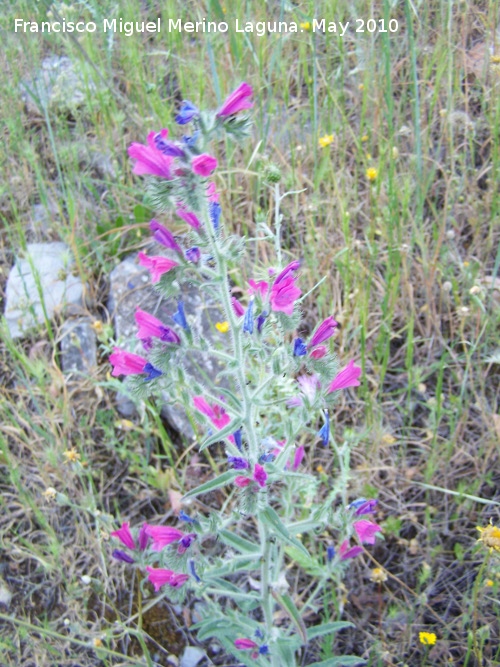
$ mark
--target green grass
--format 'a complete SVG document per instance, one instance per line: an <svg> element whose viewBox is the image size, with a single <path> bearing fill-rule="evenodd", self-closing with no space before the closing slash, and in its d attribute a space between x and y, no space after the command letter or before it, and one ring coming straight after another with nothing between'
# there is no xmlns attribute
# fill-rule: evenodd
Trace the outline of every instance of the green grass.
<svg viewBox="0 0 500 667"><path fill-rule="evenodd" d="M125 19L156 16L190 18L305 21L317 16L343 21L375 15L400 21L397 36L348 32L344 39L305 32L287 36L239 34L190 36L163 32L160 37L85 35L78 41L68 36L13 34L13 17L43 18L48 4L14 1L5 9L2 21L0 196L3 286L16 251L32 241L65 240L74 252L79 273L89 286L89 314L101 320L106 296L103 276L147 237L148 205L127 160L126 148L153 128L170 127L181 98L213 107L243 79L255 86L253 138L241 146L222 144L215 149L224 162L216 177L229 227L252 236L257 220L272 220L270 197L258 169L269 159L283 170L283 190L302 191L283 200L285 256L302 257L304 292L327 276L304 304L311 323L332 313L343 325L336 342L340 359L357 358L363 367L363 386L340 401L335 424L339 435L347 428L364 434L353 456L352 497L371 489L379 496L387 540L373 554L392 576L380 588L369 580L370 561L355 563L345 591L332 592L332 609L341 607L357 629L335 636L335 652L367 653L371 665L385 664L381 655L391 655L395 664L424 665L418 631L436 632L442 651L427 663L476 665L472 618L476 612L478 631L490 624L491 638L483 647L485 664L498 664L498 585L493 558L488 566L493 588L480 587L474 604L474 580L483 556L475 550L476 526L498 519L498 507L447 494L431 486L499 502L498 349L499 285L500 72L485 59L484 72L472 72L467 53L483 41L490 46L499 10L499 0L470 4L436 0L428 2L303 2L294 9L288 2L216 2L74 2L75 13L96 21L117 12ZM76 389L67 386L57 364L59 330L57 321L15 344L2 333L0 454L2 575L14 595L2 640L6 666L30 659L40 664L122 664L120 654L148 655L127 633L137 637L131 581L108 561L112 516L149 517L169 510L168 489L181 489L195 466L215 467L214 460L183 455L150 409L131 426L114 412L114 384L108 382L105 348L98 373ZM83 106L59 115L41 105L28 112L19 91L50 54L68 55L84 71L88 86ZM55 205L48 228L29 222L33 204L49 207ZM149 623L148 651L168 654L168 640ZM320 451L308 464L331 469L331 457ZM92 160L97 153L108 157L113 170L99 171ZM81 460L69 465L62 454L73 446ZM320 149L317 137L334 133L332 146ZM51 486L61 495L51 504L42 493ZM379 171L373 184L365 176L370 166ZM102 636L104 649L98 654L91 643ZM93 581L85 587L79 578L87 573ZM321 646L326 657L333 647Z"/></svg>

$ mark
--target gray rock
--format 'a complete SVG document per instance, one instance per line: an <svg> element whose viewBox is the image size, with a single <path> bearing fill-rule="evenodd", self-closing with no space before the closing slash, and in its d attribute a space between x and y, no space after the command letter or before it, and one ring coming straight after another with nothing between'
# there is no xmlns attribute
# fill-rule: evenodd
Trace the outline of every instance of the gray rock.
<svg viewBox="0 0 500 667"><path fill-rule="evenodd" d="M88 374L97 367L97 355L96 336L89 318L79 318L66 321L62 326L61 349L61 360L62 368L65 373L83 373Z"/></svg>
<svg viewBox="0 0 500 667"><path fill-rule="evenodd" d="M133 350L140 354L142 347L130 345L135 339L137 330L134 315L137 306L150 313L172 328L179 329L171 318L177 309L177 303L174 299L162 300L152 288L149 271L136 263L136 255L126 257L110 274L110 294L108 302L108 311L114 317L116 338L126 344L126 349ZM193 287L185 290L182 295L186 317L191 328L195 332L203 333L208 349L222 347L228 340L214 328L214 323L221 320L222 312L216 304L205 299L197 288ZM208 351L204 354L193 352L183 355L179 359L187 372L203 382L204 375L216 384L225 385L224 381L218 376L224 366ZM169 400L169 396L164 394L165 403L162 409L162 415L177 432L187 439L193 439L194 432L185 412L179 405L173 405ZM118 396L118 409L123 414L122 396ZM153 251L158 255L158 247Z"/></svg>
<svg viewBox="0 0 500 667"><path fill-rule="evenodd" d="M184 651L180 659L179 667L196 667L200 665L201 661L207 658L205 651L199 648L200 647L187 646ZM203 664L213 664L210 662L206 662Z"/></svg>
<svg viewBox="0 0 500 667"><path fill-rule="evenodd" d="M74 260L68 246L61 242L28 244L24 258L17 258L10 272L6 288L6 300L5 315L10 333L13 338L22 337L30 328L45 322L44 311L49 319L55 314L65 311L78 312L83 300L83 285L78 275L73 275Z"/></svg>
<svg viewBox="0 0 500 667"><path fill-rule="evenodd" d="M21 85L21 94L29 112L34 114L43 115L45 108L63 114L74 112L77 108L82 106L89 98L89 94L95 91L95 85L90 78L84 71L86 67L79 63L75 64L67 57L54 55L44 59L40 68L31 80L25 80Z"/></svg>

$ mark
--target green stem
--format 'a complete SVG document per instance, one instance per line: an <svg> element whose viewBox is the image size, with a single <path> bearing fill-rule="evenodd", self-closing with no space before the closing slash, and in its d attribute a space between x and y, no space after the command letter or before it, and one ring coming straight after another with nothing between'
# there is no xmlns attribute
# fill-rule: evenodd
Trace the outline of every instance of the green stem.
<svg viewBox="0 0 500 667"><path fill-rule="evenodd" d="M281 267L282 258L281 255L281 223L280 204L281 200L280 193L279 183L276 183L274 188L275 208L275 248L278 266Z"/></svg>
<svg viewBox="0 0 500 667"><path fill-rule="evenodd" d="M479 665L483 664L482 648L479 643L477 635L478 627L478 600L480 587L483 577L484 571L489 560L489 553L483 561L476 578L474 586L473 599L473 637L474 653Z"/></svg>
<svg viewBox="0 0 500 667"><path fill-rule="evenodd" d="M266 635L267 641L271 641L273 628L273 599L270 592L270 572L272 565L272 546L267 525L263 522L259 520L258 524L262 551L263 553L261 564L261 604L263 612L266 629ZM279 659L270 646L270 658L272 667L280 667Z"/></svg>

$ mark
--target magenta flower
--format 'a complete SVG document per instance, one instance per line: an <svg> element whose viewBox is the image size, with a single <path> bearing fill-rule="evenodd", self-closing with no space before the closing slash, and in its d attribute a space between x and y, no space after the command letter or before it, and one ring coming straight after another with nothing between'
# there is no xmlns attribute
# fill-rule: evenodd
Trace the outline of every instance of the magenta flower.
<svg viewBox="0 0 500 667"><path fill-rule="evenodd" d="M206 400L201 396L193 396L193 402L196 409L209 418L212 423L220 430L230 423L231 419L222 407L216 404L212 406L208 404ZM234 436L229 434L228 439L234 443Z"/></svg>
<svg viewBox="0 0 500 667"><path fill-rule="evenodd" d="M262 488L265 487L267 478L268 476L265 470L258 462L255 466L253 476L254 481Z"/></svg>
<svg viewBox="0 0 500 667"><path fill-rule="evenodd" d="M310 357L317 360L323 357L327 354L327 350L326 346L322 345L320 345L310 352Z"/></svg>
<svg viewBox="0 0 500 667"><path fill-rule="evenodd" d="M359 386L360 384L358 379L361 373L361 368L355 365L352 359L345 368L337 374L337 375L328 387L327 393L331 393L333 391L351 387Z"/></svg>
<svg viewBox="0 0 500 667"><path fill-rule="evenodd" d="M137 338L147 341L153 337L158 338L164 342L176 344L180 344L181 340L175 331L165 325L155 317L142 310L137 307L135 314L135 319L139 329L137 334Z"/></svg>
<svg viewBox="0 0 500 667"><path fill-rule="evenodd" d="M249 280L248 283L250 287L248 291L249 295L253 295L260 292L261 298L265 298L269 288L268 282L264 281L259 281Z"/></svg>
<svg viewBox="0 0 500 667"><path fill-rule="evenodd" d="M172 543L180 540L184 537L184 533L178 529L168 526L154 526L147 524L145 530L146 534L153 540L152 549L155 551L161 551L166 546Z"/></svg>
<svg viewBox="0 0 500 667"><path fill-rule="evenodd" d="M153 585L156 592L160 590L162 586L167 584L175 588L182 586L189 578L187 574L175 573L174 571L161 568L155 568L147 565L146 569L148 573L148 579Z"/></svg>
<svg viewBox="0 0 500 667"><path fill-rule="evenodd" d="M373 513L378 503L377 499L371 499L367 500L363 499L358 500L360 501L355 501L348 507L356 509L355 514L357 516Z"/></svg>
<svg viewBox="0 0 500 667"><path fill-rule="evenodd" d="M217 117L229 116L239 112L240 111L252 108L253 104L249 99L253 94L253 89L248 83L242 82L227 98L217 113Z"/></svg>
<svg viewBox="0 0 500 667"><path fill-rule="evenodd" d="M147 360L139 355L125 351L117 347L115 347L112 354L109 357L109 361L114 367L112 372L112 376L117 377L121 375L134 375L143 373L146 365L148 364Z"/></svg>
<svg viewBox="0 0 500 667"><path fill-rule="evenodd" d="M182 251L181 247L177 243L173 235L167 228L154 219L150 221L149 227L152 232L154 237L156 241L165 247L175 250L178 253L182 255Z"/></svg>
<svg viewBox="0 0 500 667"><path fill-rule="evenodd" d="M235 485L239 487L239 488L243 488L249 485L251 481L250 478L243 476L237 476L234 480Z"/></svg>
<svg viewBox="0 0 500 667"><path fill-rule="evenodd" d="M338 324L331 315L322 322L314 333L309 343L309 347L315 347L329 338L333 335Z"/></svg>
<svg viewBox="0 0 500 667"><path fill-rule="evenodd" d="M275 279L274 284L278 283L288 277L293 272L300 268L300 260L294 260L286 266L278 275Z"/></svg>
<svg viewBox="0 0 500 667"><path fill-rule="evenodd" d="M367 520L364 519L357 521L353 524L357 534L361 542L372 545L375 544L376 539L375 536L377 532L381 532L382 530L380 526Z"/></svg>
<svg viewBox="0 0 500 667"><path fill-rule="evenodd" d="M293 314L294 304L295 300L300 296L302 292L295 284L293 276L288 276L275 281L271 289L270 302L272 310L277 311L281 311L290 316Z"/></svg>
<svg viewBox="0 0 500 667"><path fill-rule="evenodd" d="M139 264L145 267L150 271L152 282L154 283L158 282L163 274L168 272L179 264L173 260L160 256L149 257L140 251L138 255L139 259Z"/></svg>
<svg viewBox="0 0 500 667"><path fill-rule="evenodd" d="M152 175L171 180L172 178L171 167L174 160L171 156L163 154L155 145L156 132L150 132L147 138L147 145L136 143L132 143L128 150L129 157L136 160L132 173L139 175ZM163 138L168 135L168 130L164 129L160 134Z"/></svg>
<svg viewBox="0 0 500 667"><path fill-rule="evenodd" d="M111 533L111 536L115 537L121 541L126 547L132 550L135 550L136 546L134 539L130 531L130 522L123 522L121 528Z"/></svg>
<svg viewBox="0 0 500 667"><path fill-rule="evenodd" d="M295 451L293 463L292 468L295 471L299 468L305 455L305 449L303 445L300 445Z"/></svg>
<svg viewBox="0 0 500 667"><path fill-rule="evenodd" d="M234 641L234 643L235 647L241 650L251 650L257 648L258 648L258 644L252 640L247 638L239 638Z"/></svg>
<svg viewBox="0 0 500 667"><path fill-rule="evenodd" d="M201 223L197 216L193 213L184 208L179 207L175 212L178 216L194 229L200 229Z"/></svg>
<svg viewBox="0 0 500 667"><path fill-rule="evenodd" d="M363 547L359 546L350 547L348 539L346 540L339 546L339 553L341 560L345 560L356 557L358 555L363 552Z"/></svg>
<svg viewBox="0 0 500 667"><path fill-rule="evenodd" d="M208 154L204 153L192 159L191 164L194 173L198 175L203 177L207 177L216 169L217 165L217 159L212 156Z"/></svg>
<svg viewBox="0 0 500 667"><path fill-rule="evenodd" d="M190 533L185 535L180 539L179 544L177 551L178 554L181 555L185 553L187 549L191 546L192 542L196 539L196 533Z"/></svg>
<svg viewBox="0 0 500 667"><path fill-rule="evenodd" d="M235 297L231 297L231 301L235 314L239 317L243 316L245 314L245 310L241 303Z"/></svg>

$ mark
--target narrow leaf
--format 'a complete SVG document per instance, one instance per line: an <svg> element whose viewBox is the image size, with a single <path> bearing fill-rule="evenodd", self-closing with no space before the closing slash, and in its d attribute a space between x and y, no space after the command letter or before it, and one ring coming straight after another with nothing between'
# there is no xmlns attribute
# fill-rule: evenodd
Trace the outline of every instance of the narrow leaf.
<svg viewBox="0 0 500 667"><path fill-rule="evenodd" d="M229 436L239 429L242 424L242 419L234 419L228 424L223 428L219 430L202 442L199 448L199 452L203 450L211 445L224 440L224 438Z"/></svg>
<svg viewBox="0 0 500 667"><path fill-rule="evenodd" d="M308 635L305 624L292 598L286 594L281 595L277 592L273 592L273 596L289 616L292 621L295 625L304 644L306 644L308 640Z"/></svg>
<svg viewBox="0 0 500 667"><path fill-rule="evenodd" d="M266 509L261 512L261 519L277 533L284 541L302 551L305 555L310 556L307 550L297 538L292 537L274 509L268 506Z"/></svg>
<svg viewBox="0 0 500 667"><path fill-rule="evenodd" d="M307 629L307 637L308 641L309 641L317 637L323 636L327 634L331 634L346 628L354 627L352 623L344 621L337 621L311 627Z"/></svg>
<svg viewBox="0 0 500 667"><path fill-rule="evenodd" d="M192 497L205 493L207 493L215 489L225 486L233 481L236 476L236 472L234 470L230 470L225 472L217 477L193 489L187 493L183 496L183 500Z"/></svg>
<svg viewBox="0 0 500 667"><path fill-rule="evenodd" d="M227 530L220 530L218 533L218 537L226 544L243 554L260 554L260 547L257 545Z"/></svg>
<svg viewBox="0 0 500 667"><path fill-rule="evenodd" d="M334 657L318 662L313 663L308 666L310 667L358 667L362 665L366 664L366 661L360 658L353 656L337 656L339 657Z"/></svg>

